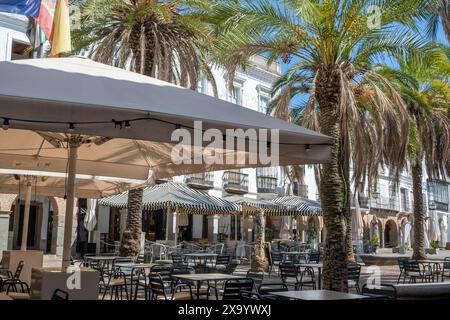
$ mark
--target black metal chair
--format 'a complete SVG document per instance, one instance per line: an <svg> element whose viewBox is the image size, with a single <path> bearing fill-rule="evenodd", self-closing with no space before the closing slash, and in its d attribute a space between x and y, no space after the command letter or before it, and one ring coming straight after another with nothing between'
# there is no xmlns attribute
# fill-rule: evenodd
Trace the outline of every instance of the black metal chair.
<svg viewBox="0 0 450 320"><path fill-rule="evenodd" d="M13 286L21 282L20 280L20 276L22 272L24 265L24 261L20 260L18 264L14 273L11 271L7 269L2 269L0 272L0 291L2 291L5 286L9 286L7 287Z"/></svg>
<svg viewBox="0 0 450 320"><path fill-rule="evenodd" d="M150 298L153 300L163 299L166 300L173 300L192 299L192 293L191 291L190 296L188 296L183 293L181 294L177 293L177 286L171 287L173 286L167 286L166 283L160 273L151 272L149 275L149 284L151 293Z"/></svg>
<svg viewBox="0 0 450 320"><path fill-rule="evenodd" d="M423 282L432 282L433 274L431 267L424 265L421 269L419 262L415 260L408 260L404 262L405 270L405 277L409 277L409 283L416 283L418 278L419 279Z"/></svg>
<svg viewBox="0 0 450 320"><path fill-rule="evenodd" d="M254 283L253 284L253 279L247 278L243 279L237 279L229 280L225 281L223 293L222 298L222 300L240 300L241 296L240 295L241 291L245 291L252 292Z"/></svg>
<svg viewBox="0 0 450 320"><path fill-rule="evenodd" d="M282 255L280 252L276 251L272 251L271 254L271 262L269 270L269 278L270 276L272 271L275 266L279 267L280 263L282 263Z"/></svg>
<svg viewBox="0 0 450 320"><path fill-rule="evenodd" d="M289 291L289 289L287 285L283 283L265 283L267 284L262 284L258 286L257 290L259 295L262 300L281 300L284 298L270 294L270 292L282 292Z"/></svg>
<svg viewBox="0 0 450 320"><path fill-rule="evenodd" d="M402 258L398 258L398 264L400 272L397 282L398 285L403 275L403 283L405 283L406 276L405 269L405 261L408 261L409 259L405 257L400 257Z"/></svg>
<svg viewBox="0 0 450 320"><path fill-rule="evenodd" d="M171 253L171 258L174 269L178 268L182 268L187 266L187 264L184 260L182 255L178 253L174 252Z"/></svg>
<svg viewBox="0 0 450 320"><path fill-rule="evenodd" d="M231 256L229 255L220 255L216 257L215 264L214 263L213 269L218 272L223 272L226 270L227 270L229 263L230 265L231 260Z"/></svg>
<svg viewBox="0 0 450 320"><path fill-rule="evenodd" d="M349 264L347 268L348 288L351 289L353 288L356 289L357 293L360 293L359 281L360 279L361 269L361 265L357 264Z"/></svg>
<svg viewBox="0 0 450 320"><path fill-rule="evenodd" d="M123 291L125 291L125 297L128 301L127 279L127 275L118 268L114 266L110 271L106 271L103 276L104 278L103 282L104 290L103 294L102 299L105 299L106 294L109 290L111 301L114 296L116 300L123 300Z"/></svg>
<svg viewBox="0 0 450 320"><path fill-rule="evenodd" d="M395 300L397 296L397 294L395 286L388 284L381 284L377 286L373 285L368 285L367 283L362 286L361 290L361 294L370 298L367 299L374 300Z"/></svg>
<svg viewBox="0 0 450 320"><path fill-rule="evenodd" d="M262 300L258 293L242 290L240 292L240 300L247 301L258 301Z"/></svg>
<svg viewBox="0 0 450 320"><path fill-rule="evenodd" d="M255 287L257 287L263 283L264 279L264 272L260 271L259 272L255 271L253 271L249 270L246 275L247 278L249 278L253 279Z"/></svg>
<svg viewBox="0 0 450 320"><path fill-rule="evenodd" d="M293 286L295 290L298 290L301 285L301 274L298 269L294 264L290 263L280 263L279 268L281 276L281 278L284 284L288 286Z"/></svg>
<svg viewBox="0 0 450 320"><path fill-rule="evenodd" d="M68 292L64 291L60 289L57 289L53 292L51 300L69 300L69 296Z"/></svg>
<svg viewBox="0 0 450 320"><path fill-rule="evenodd" d="M300 288L298 289L303 290L304 285L305 286L311 286L312 288L312 290L316 290L316 282L315 273L313 268L308 266L305 266L303 270L301 271L300 276Z"/></svg>
<svg viewBox="0 0 450 320"><path fill-rule="evenodd" d="M445 259L444 257L444 262L443 264L441 276L441 280L442 282L444 281L444 277L446 278L450 278L450 257L446 257Z"/></svg>
<svg viewBox="0 0 450 320"><path fill-rule="evenodd" d="M220 273L231 274L233 274L234 273L236 269L239 264L239 262L237 260L233 259L228 263L227 267Z"/></svg>
<svg viewBox="0 0 450 320"><path fill-rule="evenodd" d="M318 251L311 251L308 256L308 262L306 263L319 263L320 261L320 252Z"/></svg>

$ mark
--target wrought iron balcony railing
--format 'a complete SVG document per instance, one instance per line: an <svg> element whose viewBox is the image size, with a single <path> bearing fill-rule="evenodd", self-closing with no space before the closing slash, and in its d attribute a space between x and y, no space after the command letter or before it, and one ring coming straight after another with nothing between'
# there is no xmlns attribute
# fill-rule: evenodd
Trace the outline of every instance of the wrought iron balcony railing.
<svg viewBox="0 0 450 320"><path fill-rule="evenodd" d="M229 193L242 194L248 193L248 174L241 173L239 172L229 171L225 171L223 174L222 178L223 188L225 191Z"/></svg>
<svg viewBox="0 0 450 320"><path fill-rule="evenodd" d="M257 192L260 193L277 193L277 183L278 179L274 177L266 176L258 176L257 179Z"/></svg>
<svg viewBox="0 0 450 320"><path fill-rule="evenodd" d="M194 174L186 175L184 179L185 184L192 188L205 190L206 189L212 189L214 185L214 173L212 172L205 172L203 173L198 173Z"/></svg>

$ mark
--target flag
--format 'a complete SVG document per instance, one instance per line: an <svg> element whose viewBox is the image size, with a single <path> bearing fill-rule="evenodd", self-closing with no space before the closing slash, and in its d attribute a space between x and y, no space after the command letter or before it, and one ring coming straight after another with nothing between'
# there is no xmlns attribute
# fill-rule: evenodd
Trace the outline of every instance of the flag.
<svg viewBox="0 0 450 320"><path fill-rule="evenodd" d="M40 6L41 4L41 0L0 0L0 12L5 12L24 15L26 16L35 17L39 16Z"/></svg>
<svg viewBox="0 0 450 320"><path fill-rule="evenodd" d="M37 21L50 43L52 48L51 53L52 56L57 56L62 53L71 51L70 18L69 15L69 5L68 0L42 0L41 5L40 14Z"/></svg>

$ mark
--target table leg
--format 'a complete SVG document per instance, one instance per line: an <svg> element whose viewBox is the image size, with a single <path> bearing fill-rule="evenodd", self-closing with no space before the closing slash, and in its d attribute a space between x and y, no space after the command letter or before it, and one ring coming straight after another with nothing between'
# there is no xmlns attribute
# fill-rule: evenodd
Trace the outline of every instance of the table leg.
<svg viewBox="0 0 450 320"><path fill-rule="evenodd" d="M200 289L201 281L197 281L197 300L201 299L200 298Z"/></svg>
<svg viewBox="0 0 450 320"><path fill-rule="evenodd" d="M322 286L322 282L321 284L322 278L321 280L322 276L321 273L322 269L321 271L322 268L319 267L318 270L318 289L321 290Z"/></svg>

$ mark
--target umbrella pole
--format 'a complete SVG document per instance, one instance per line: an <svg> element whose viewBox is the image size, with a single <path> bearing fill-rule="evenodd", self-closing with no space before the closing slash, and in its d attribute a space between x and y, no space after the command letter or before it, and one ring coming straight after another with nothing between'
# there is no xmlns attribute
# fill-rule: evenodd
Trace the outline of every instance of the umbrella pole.
<svg viewBox="0 0 450 320"><path fill-rule="evenodd" d="M26 251L27 249L28 228L29 220L30 208L31 196L31 192L32 186L31 182L27 177L26 184L25 204L23 220L22 233L21 246L21 250Z"/></svg>
<svg viewBox="0 0 450 320"><path fill-rule="evenodd" d="M236 213L234 217L235 219L235 241L238 241L238 216Z"/></svg>
<svg viewBox="0 0 450 320"><path fill-rule="evenodd" d="M63 257L62 266L64 270L67 267L71 264L71 253L72 239L73 217L74 210L75 190L76 161L77 157L78 148L79 144L75 141L71 139L69 143L68 175L67 186L66 210L65 215L64 235L63 250Z"/></svg>
<svg viewBox="0 0 450 320"><path fill-rule="evenodd" d="M173 215L173 225L175 229L174 236L175 237L174 242L175 246L177 245L178 235L178 224L177 217L178 219L177 212L174 212Z"/></svg>

